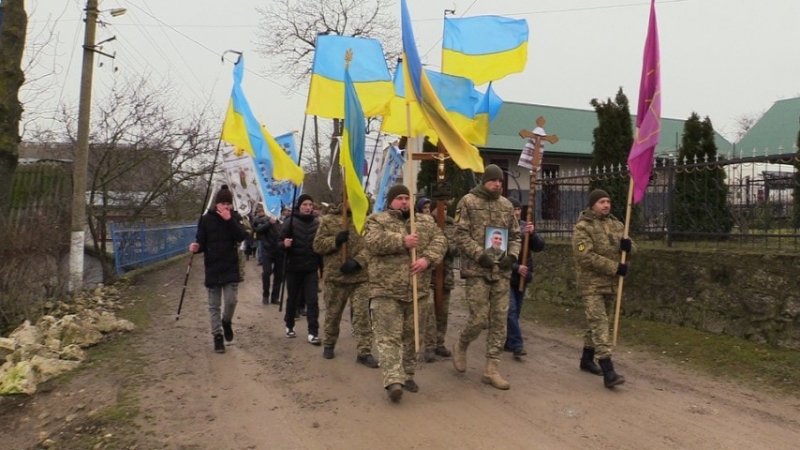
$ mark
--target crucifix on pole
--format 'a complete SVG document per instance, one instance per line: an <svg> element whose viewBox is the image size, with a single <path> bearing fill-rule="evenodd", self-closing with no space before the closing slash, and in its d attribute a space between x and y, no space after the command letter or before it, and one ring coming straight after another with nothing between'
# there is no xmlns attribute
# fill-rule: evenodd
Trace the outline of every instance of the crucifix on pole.
<svg viewBox="0 0 800 450"><path fill-rule="evenodd" d="M451 157L441 142L437 146L437 153L412 153L412 160L437 160L437 181L431 192L431 198L436 201L436 222L440 229L444 230L445 224L445 214L444 210L445 200L452 197L452 189L451 184L445 181L446 172L445 167L445 161ZM437 317L447 313L443 308L445 271L444 260L436 266L436 274L434 296L435 313Z"/></svg>
<svg viewBox="0 0 800 450"><path fill-rule="evenodd" d="M536 127L533 131L521 130L519 133L520 137L528 140L520 160L519 165L530 169L530 177L528 205L526 216L526 223L532 223L535 203L535 187L537 172L541 166L543 154L543 140L553 144L557 143L559 139L556 135L547 135L543 128L546 122L543 116L539 116L536 121ZM531 234L525 233L523 244L521 265L526 265L529 250ZM520 276L519 291L524 290L525 284L525 278Z"/></svg>

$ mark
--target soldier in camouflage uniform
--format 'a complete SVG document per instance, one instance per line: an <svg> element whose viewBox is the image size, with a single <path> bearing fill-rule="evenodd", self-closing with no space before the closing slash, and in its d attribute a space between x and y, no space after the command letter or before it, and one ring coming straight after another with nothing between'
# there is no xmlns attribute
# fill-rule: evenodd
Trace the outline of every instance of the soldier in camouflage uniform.
<svg viewBox="0 0 800 450"><path fill-rule="evenodd" d="M623 236L624 226L611 212L611 201L606 191L599 189L590 192L588 208L582 212L573 230L572 243L576 274L576 282L579 293L583 298L588 328L584 337L584 346L579 368L583 370L598 375L603 375L605 387L609 388L625 382L624 377L616 373L611 359L612 347L609 326L609 310L614 303L618 278L627 274L628 266L620 262L621 252L632 252L635 248L631 240ZM597 355L600 367L593 361Z"/></svg>
<svg viewBox="0 0 800 450"><path fill-rule="evenodd" d="M509 282L512 268L520 251L520 231L519 222L515 219L511 202L502 196L503 172L498 166L492 164L487 166L481 180L482 184L477 186L461 199L457 207L455 220L456 228L454 237L461 255L461 274L466 280L465 294L470 310L470 316L454 347L454 366L458 372L466 372L466 352L470 343L478 338L484 327L488 325L486 356L487 363L482 381L499 389L510 389L510 384L500 376L497 370L505 341L510 290ZM506 254L499 261L484 247L487 226L509 230Z"/></svg>
<svg viewBox="0 0 800 450"><path fill-rule="evenodd" d="M348 205L347 209L347 230L342 230L342 215L340 209L331 209L327 215L323 216L313 242L314 251L323 256L325 288L324 292L326 309L324 325L323 348L323 358L334 359L334 348L338 339L343 311L349 298L353 309L353 325L357 348L357 362L376 369L379 365L371 353L373 337L371 322L369 314L369 293L367 263L367 255L364 238L356 231ZM346 258L343 263L342 251L346 251Z"/></svg>
<svg viewBox="0 0 800 450"><path fill-rule="evenodd" d="M414 342L414 332L412 275L416 275L418 287L428 287L432 269L441 261L446 250L446 243L444 235L429 215L417 216L416 233L409 233L410 200L408 188L402 185L394 185L387 194L387 210L371 215L367 220L365 228L365 238L368 254L369 284L374 333L383 375L383 384L393 402L400 401L404 389L414 393L419 389L414 377L417 355ZM416 249L416 260L411 262L411 248Z"/></svg>
<svg viewBox="0 0 800 450"><path fill-rule="evenodd" d="M447 204L443 204L444 213L445 219L444 234L447 241L447 250L443 260L444 268L444 279L442 305L442 310L441 314L435 313L435 326L426 331L426 336L425 340L427 349L432 349L434 354L439 356L446 357L452 356L451 352L445 345L445 338L447 330L450 299L452 290L455 286L453 271L454 267L454 260L458 253L458 249L453 237L454 237L455 224L453 219L447 215ZM434 268L431 281L431 290L435 291L436 281L436 269ZM436 221L437 214L437 210L435 207L431 214Z"/></svg>

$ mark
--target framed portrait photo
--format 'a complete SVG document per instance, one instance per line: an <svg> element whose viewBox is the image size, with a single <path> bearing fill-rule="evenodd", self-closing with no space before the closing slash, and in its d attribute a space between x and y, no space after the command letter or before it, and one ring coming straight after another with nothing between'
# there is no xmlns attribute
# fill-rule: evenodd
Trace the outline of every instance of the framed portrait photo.
<svg viewBox="0 0 800 450"><path fill-rule="evenodd" d="M490 227L485 227L485 244L484 246L486 253L490 254L496 261L500 261L506 254L508 246L508 231L506 228Z"/></svg>

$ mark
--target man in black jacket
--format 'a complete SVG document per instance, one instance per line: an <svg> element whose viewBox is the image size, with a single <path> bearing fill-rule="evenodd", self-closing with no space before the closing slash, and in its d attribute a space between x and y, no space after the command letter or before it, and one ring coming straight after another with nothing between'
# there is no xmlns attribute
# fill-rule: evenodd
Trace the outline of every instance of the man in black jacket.
<svg viewBox="0 0 800 450"><path fill-rule="evenodd" d="M523 254L521 251L516 263L512 267L512 275L510 281L510 298L507 325L507 336L505 344L505 349L512 351L515 358L520 358L528 353L524 348L519 320L527 286L531 283L533 275L533 253L542 251L545 246L544 239L535 233L533 224L521 220L522 205L516 198L509 198L514 209L515 218L519 221L523 241L526 234L530 234L528 253L525 266L521 263ZM525 279L525 287L520 291L520 279Z"/></svg>
<svg viewBox="0 0 800 450"><path fill-rule="evenodd" d="M246 232L240 223L232 217L233 200L232 193L225 184L215 196L214 205L200 219L195 242L189 245L189 251L196 253L204 252L205 278L205 285L207 289L210 320L215 352L224 354L225 350L223 339L230 342L233 338L232 320L237 302L238 283L240 279L239 267L238 244L246 238ZM224 307L221 303L224 294Z"/></svg>
<svg viewBox="0 0 800 450"><path fill-rule="evenodd" d="M262 304L280 304L280 296L281 286L284 276L284 253L279 249L278 242L282 232L282 224L276 219L271 217L267 217L262 208L258 212L253 226L261 249L259 261L262 267ZM270 294L270 282L272 287L272 290Z"/></svg>
<svg viewBox="0 0 800 450"><path fill-rule="evenodd" d="M319 220L313 212L313 199L307 194L303 194L298 197L295 210L289 218L285 220L283 226L282 237L279 241L279 248L286 250L285 280L287 292L287 301L284 319L286 324L286 335L290 338L297 337L294 329L297 304L304 304L306 309L308 328L308 342L314 345L320 345L318 317L319 318L318 294L319 282L318 271L321 265L321 257L313 249L313 243L319 224Z"/></svg>

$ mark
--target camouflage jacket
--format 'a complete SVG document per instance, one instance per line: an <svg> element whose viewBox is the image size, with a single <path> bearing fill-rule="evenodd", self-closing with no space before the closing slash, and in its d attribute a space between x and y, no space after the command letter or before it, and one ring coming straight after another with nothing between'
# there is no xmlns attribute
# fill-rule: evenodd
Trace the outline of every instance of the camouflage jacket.
<svg viewBox="0 0 800 450"><path fill-rule="evenodd" d="M362 283L368 281L368 257L363 236L358 234L353 223L352 217L348 212L348 227L349 235L348 240L344 246L348 258L352 257L358 262L361 268L349 274L344 274L339 270L342 264L342 247L337 247L335 240L337 234L342 231L342 216L340 211L336 210L322 217L320 224L313 242L313 248L315 252L323 256L323 263L324 267L323 274L325 283L332 282L345 284Z"/></svg>
<svg viewBox="0 0 800 450"><path fill-rule="evenodd" d="M615 293L618 280L616 274L621 257L620 242L623 236L624 226L615 216L600 217L589 208L581 212L579 219L573 229L572 244L576 274L576 282L579 295L600 294ZM632 251L636 251L634 245Z"/></svg>
<svg viewBox="0 0 800 450"><path fill-rule="evenodd" d="M404 244L404 237L409 234L410 222L402 217L402 212L394 210L387 210L368 217L365 227L365 240L367 245L370 294L370 298L385 297L408 301L412 300L411 252ZM418 276L418 293L422 294L427 285L421 283L421 280L429 280L432 272L445 255L447 245L445 236L429 215L416 215L416 229L419 239L416 254L417 258L426 258L429 262L429 268Z"/></svg>
<svg viewBox="0 0 800 450"><path fill-rule="evenodd" d="M447 249L443 260L444 266L444 288L451 291L455 286L453 271L454 269L454 260L458 253L458 248L454 240L455 222L451 217L445 215L445 224L443 232L447 241ZM435 289L436 277L436 267L433 270L431 281L431 287Z"/></svg>
<svg viewBox="0 0 800 450"><path fill-rule="evenodd" d="M504 228L508 230L507 254L516 259L520 252L520 232L519 223L514 216L513 207L510 201L504 197L492 199L482 185L478 185L462 198L457 207L455 222L456 226L454 237L459 249L461 258L461 275L466 278L482 276L489 280L511 279L511 268L502 272L496 264L491 270L480 266L477 261L484 252L486 227Z"/></svg>

